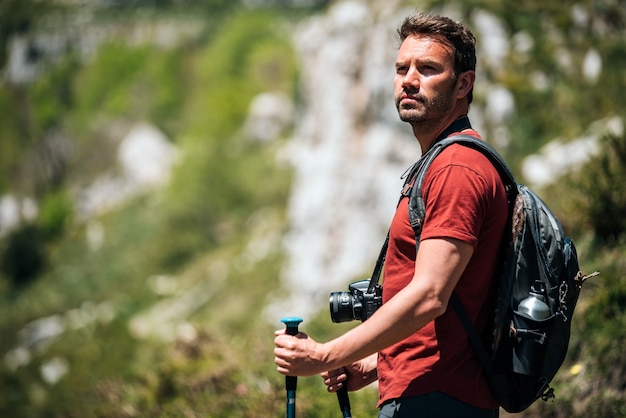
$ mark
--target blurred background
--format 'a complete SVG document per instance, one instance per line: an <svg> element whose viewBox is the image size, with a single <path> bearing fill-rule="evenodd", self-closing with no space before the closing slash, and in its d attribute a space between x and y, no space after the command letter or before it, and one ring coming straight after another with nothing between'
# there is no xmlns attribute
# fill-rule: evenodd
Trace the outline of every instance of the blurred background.
<svg viewBox="0 0 626 418"><path fill-rule="evenodd" d="M474 126L504 155L519 181L533 186L557 214L577 245L583 271L603 273L584 286L576 313L568 358L555 380L556 402L539 402L520 417L626 417L626 286L625 273L626 232L626 98L626 2L619 0L545 2L536 0L409 1L395 0L1 0L0 13L0 417L272 417L284 415L284 380L273 365L273 332L284 315L303 315L301 330L324 342L356 324L332 324L328 312L328 292L346 290L349 282L369 276L388 227L402 182L401 174L420 154L409 126L398 122L391 89L398 41L394 32L406 15L417 9L444 14L469 24L478 39L478 74L470 116ZM326 393L320 377L299 379L297 415L310 418L340 416L335 397ZM354 417L376 416L374 386L351 395Z"/></svg>

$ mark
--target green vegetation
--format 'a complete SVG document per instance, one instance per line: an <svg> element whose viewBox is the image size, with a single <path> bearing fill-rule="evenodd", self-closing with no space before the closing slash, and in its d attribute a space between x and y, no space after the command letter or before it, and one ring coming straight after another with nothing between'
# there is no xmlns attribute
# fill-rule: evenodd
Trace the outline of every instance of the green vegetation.
<svg viewBox="0 0 626 418"><path fill-rule="evenodd" d="M271 356L271 345L265 341L273 329L251 308L263 306L271 290L277 288L284 211L289 185L289 172L273 163L278 144L252 143L239 132L252 97L267 90L293 96L296 82L295 60L289 42L272 14L242 11L225 20L214 36L172 50L146 45L130 46L115 40L102 46L90 62L82 65L72 56L54 65L31 85L18 87L4 85L0 95L3 112L2 171L12 175L4 187L21 185L21 192L37 191L41 197L39 219L6 237L2 243L0 353L18 356L0 365L0 415L16 417L51 416L219 416L225 408L235 411L232 416L259 416L282 407L279 388L281 379L265 359ZM176 142L184 158L167 190L132 203L122 211L104 215L85 224L75 222L68 200L69 186L86 184L115 160L108 127L113 123L128 123L147 120L164 130ZM54 179L34 177L14 168L54 130L72 138L72 153ZM160 329L174 326L152 309L157 303L176 306L180 297L191 305L185 316L198 338L170 343L152 335ZM23 326L39 318L46 318L62 327L63 338L29 342ZM42 381L42 369L55 364L70 371L59 385ZM20 366L18 346L29 347L30 359ZM168 279L172 290L163 293L154 286ZM91 237L95 230L105 235L100 244ZM243 391L250 394L244 399L236 394ZM26 131L29 143L21 142ZM149 318L156 313L156 325Z"/></svg>
<svg viewBox="0 0 626 418"><path fill-rule="evenodd" d="M0 84L0 192L35 196L39 206L38 217L0 240L0 416L20 417L208 417L265 417L282 415L284 408L284 379L274 371L271 334L281 324L268 324L260 313L269 300L284 293L278 280L282 258L281 246L290 181L289 169L276 164L275 157L283 137L267 143L252 142L241 129L252 98L267 90L297 98L298 66L285 27L312 10L274 9L244 10L237 1L209 0L199 1L127 1L124 6L96 10L100 18L109 22L174 17L207 24L196 35L173 48L144 44L130 45L115 37L100 47L88 62L71 53L48 64L32 84ZM574 174L542 192L575 238L585 273L600 269L602 275L589 281L581 295L568 361L557 377L557 402L536 405L526 415L547 417L624 416L626 409L623 382L626 364L620 351L626 342L625 213L626 136L607 134L602 141L602 152ZM509 125L515 141L505 152L514 165L553 137L571 138L582 135L592 122L626 113L624 64L624 8L613 2L577 5L606 25L602 37L572 19L573 0L552 8L534 1L510 3L478 0L458 3L468 18L480 6L500 16L511 35L525 30L535 41L527 61L512 55L501 74L489 75L514 93L517 109ZM71 205L75 188L87 184L113 164L115 156L114 129L124 129L139 121L148 121L165 132L182 154L168 189L140 197L119 210L82 222ZM35 30L38 23L71 9L33 9L32 1L11 1L0 4L0 44L3 64L7 38L20 31ZM298 389L298 416L313 418L339 415L335 396L326 393L320 378L300 378ZM333 337L354 324L331 325L324 311L300 327L322 341ZM592 46L606 61L599 80L586 82L580 74L581 61ZM372 416L376 399L375 389L351 394L354 416ZM43 318L53 325L49 337L33 340L32 328ZM569 51L575 70L564 69L554 60L556 48ZM529 75L542 72L548 79L544 89L533 88ZM69 147L50 147L56 140Z"/></svg>

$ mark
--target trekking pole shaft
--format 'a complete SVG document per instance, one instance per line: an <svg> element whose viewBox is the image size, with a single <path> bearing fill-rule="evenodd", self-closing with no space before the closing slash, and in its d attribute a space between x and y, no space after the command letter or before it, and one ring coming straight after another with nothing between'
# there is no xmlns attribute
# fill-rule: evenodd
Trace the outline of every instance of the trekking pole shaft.
<svg viewBox="0 0 626 418"><path fill-rule="evenodd" d="M286 376L286 418L295 418L296 393L297 381L297 377L293 376Z"/></svg>
<svg viewBox="0 0 626 418"><path fill-rule="evenodd" d="M297 376L285 376L286 400L286 418L295 418L296 395L297 383ZM286 334L294 336L298 334L298 325L302 322L302 318L292 317L281 319L281 321L286 325Z"/></svg>
<svg viewBox="0 0 626 418"><path fill-rule="evenodd" d="M345 385L337 391L337 396L340 408L341 409L343 418L351 418L351 410L348 392Z"/></svg>

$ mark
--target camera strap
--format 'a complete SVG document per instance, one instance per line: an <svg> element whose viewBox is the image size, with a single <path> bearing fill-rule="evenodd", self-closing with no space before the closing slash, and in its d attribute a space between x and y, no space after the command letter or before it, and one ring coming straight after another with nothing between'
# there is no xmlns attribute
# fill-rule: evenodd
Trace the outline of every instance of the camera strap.
<svg viewBox="0 0 626 418"><path fill-rule="evenodd" d="M376 263L374 270L372 274L368 288L368 293L374 293L375 286L378 284L386 256L389 240L389 232L388 232L385 240L378 257Z"/></svg>

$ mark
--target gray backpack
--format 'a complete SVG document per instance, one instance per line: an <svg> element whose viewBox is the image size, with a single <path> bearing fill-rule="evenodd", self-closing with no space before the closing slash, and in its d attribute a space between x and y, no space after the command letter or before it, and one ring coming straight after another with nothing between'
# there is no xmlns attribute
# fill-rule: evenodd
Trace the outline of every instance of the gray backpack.
<svg viewBox="0 0 626 418"><path fill-rule="evenodd" d="M422 185L427 169L439 153L449 145L458 144L476 149L488 157L500 174L507 191L510 215L501 248L502 258L497 287L497 295L494 300L493 322L482 334L475 329L457 295L453 293L450 303L456 311L485 370L493 396L507 412L521 412L539 398L546 400L554 397L553 389L549 385L565 359L569 342L572 316L582 284L586 279L599 273L585 276L580 272L576 250L572 240L566 236L560 223L544 202L526 186L517 184L512 174L498 153L484 141L465 135L457 135L439 141L414 165L407 179L404 192L409 196L409 218L416 235L417 248L426 209L422 198Z"/></svg>

